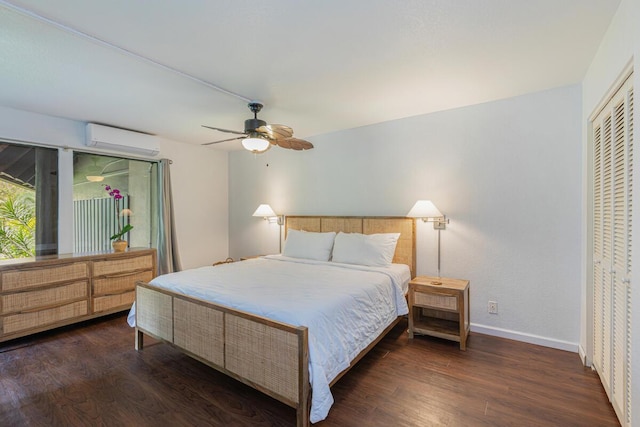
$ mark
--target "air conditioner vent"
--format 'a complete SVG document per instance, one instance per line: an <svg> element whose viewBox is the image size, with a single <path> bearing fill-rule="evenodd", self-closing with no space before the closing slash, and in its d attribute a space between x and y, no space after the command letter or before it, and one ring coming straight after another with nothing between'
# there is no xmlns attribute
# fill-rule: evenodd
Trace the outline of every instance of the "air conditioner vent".
<svg viewBox="0 0 640 427"><path fill-rule="evenodd" d="M130 153L144 156L157 156L160 152L158 141L157 137L145 134L92 123L88 123L86 127L86 135L85 146L92 147L118 152Z"/></svg>

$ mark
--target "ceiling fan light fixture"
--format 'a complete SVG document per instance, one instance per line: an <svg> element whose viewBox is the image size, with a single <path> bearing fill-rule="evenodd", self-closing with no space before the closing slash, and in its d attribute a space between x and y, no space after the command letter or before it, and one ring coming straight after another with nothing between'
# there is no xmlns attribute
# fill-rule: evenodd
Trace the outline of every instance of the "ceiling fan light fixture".
<svg viewBox="0 0 640 427"><path fill-rule="evenodd" d="M271 144L269 140L263 138L257 135L250 135L249 137L242 140L242 144L245 149L254 153L262 153L266 151L270 148Z"/></svg>
<svg viewBox="0 0 640 427"><path fill-rule="evenodd" d="M209 145L231 141L242 140L243 148L255 154L259 154L268 150L272 145L276 145L282 148L298 150L306 150L314 148L312 143L298 138L293 138L293 129L288 126L280 124L268 124L264 121L257 118L257 114L263 106L261 103L254 101L248 104L249 109L254 113L254 117L246 120L243 132L204 125L201 125L206 128L225 133L240 135L233 138L229 138L202 144L203 145Z"/></svg>

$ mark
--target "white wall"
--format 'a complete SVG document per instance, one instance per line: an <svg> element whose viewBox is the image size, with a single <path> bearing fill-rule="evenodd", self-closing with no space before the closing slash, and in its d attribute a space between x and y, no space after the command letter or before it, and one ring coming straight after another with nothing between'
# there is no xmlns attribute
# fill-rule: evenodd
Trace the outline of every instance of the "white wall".
<svg viewBox="0 0 640 427"><path fill-rule="evenodd" d="M268 203L280 214L377 215L405 216L417 199L431 199L452 221L442 233L442 276L471 279L471 322L474 330L577 351L580 313L581 195L581 91L579 86L571 86L510 99L368 126L310 138L316 148L307 152L297 152L275 148L260 156L238 151L230 154L230 256L235 257L278 251L278 227L250 216L260 203ZM431 226L418 222L418 274L435 274L436 235ZM489 299L499 302L499 315L489 315L486 310Z"/></svg>
<svg viewBox="0 0 640 427"><path fill-rule="evenodd" d="M189 144L176 144L171 142L161 147L163 156L173 160L171 167L172 188L179 252L183 269L207 265L226 258L228 253L228 153Z"/></svg>
<svg viewBox="0 0 640 427"><path fill-rule="evenodd" d="M640 3L636 0L622 0L618 10L583 81L582 127L583 131L582 140L584 149L583 170L583 192L585 196L585 203L583 207L583 217L588 220L589 203L588 190L590 163L588 153L590 149L588 129L588 118L607 94L628 64L633 63L635 96L637 100L640 87L640 23ZM634 314L631 320L631 331L632 358L631 369L632 398L631 407L633 408L631 425L640 425L640 362L640 317L637 308L640 303L640 288L636 272L632 271L631 278L632 302ZM582 260L583 279L581 288L582 292L581 305L581 334L580 338L581 352L585 353L590 361L592 348L591 333L592 320L588 308L591 304L591 288L590 277L587 272L591 269L589 237L586 227L583 227L583 237L585 242ZM638 252L636 248L640 248L640 230L634 226L632 244L636 258ZM640 220L640 210L635 206L633 223L637 225ZM636 107L634 114L634 123L640 123L640 118ZM637 184L639 178L637 173L634 179ZM636 271L638 262L631 267Z"/></svg>
<svg viewBox="0 0 640 427"><path fill-rule="evenodd" d="M210 264L214 261L227 258L228 248L228 156L226 152L216 151L208 148L166 140L160 140L161 157L172 159L171 173L179 251L184 269ZM84 141L85 123L32 113L4 107L0 107L0 138L70 147L85 151ZM72 196L71 192L72 178L72 151L60 150L60 177L61 189L59 212L60 219L59 240L60 253L72 251Z"/></svg>

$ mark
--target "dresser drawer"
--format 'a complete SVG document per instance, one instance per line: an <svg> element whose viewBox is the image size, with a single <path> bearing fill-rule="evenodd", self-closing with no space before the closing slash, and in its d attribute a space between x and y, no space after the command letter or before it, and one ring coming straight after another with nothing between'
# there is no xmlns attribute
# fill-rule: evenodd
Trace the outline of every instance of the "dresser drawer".
<svg viewBox="0 0 640 427"><path fill-rule="evenodd" d="M89 274L88 264L85 262L79 262L55 266L34 268L30 268L21 270L13 270L2 272L1 282L1 291L9 291L26 289L49 284L88 278Z"/></svg>
<svg viewBox="0 0 640 427"><path fill-rule="evenodd" d="M139 270L153 270L153 255L144 255L146 256L141 256L110 260L96 261L93 262L93 277L115 274L119 274L125 272L129 272Z"/></svg>
<svg viewBox="0 0 640 427"><path fill-rule="evenodd" d="M453 296L442 295L428 294L418 292L414 292L414 301L415 305L424 306L432 308L436 308L456 311L458 308L457 297Z"/></svg>
<svg viewBox="0 0 640 427"><path fill-rule="evenodd" d="M88 297L88 281L85 280L64 285L61 285L46 289L14 293L0 296L0 314L6 314L32 310L43 307L50 307L60 305L71 302Z"/></svg>
<svg viewBox="0 0 640 427"><path fill-rule="evenodd" d="M130 309L135 299L135 291L128 292L122 293L121 294L97 297L93 298L93 312L97 313L110 310L115 310L117 309L126 310Z"/></svg>
<svg viewBox="0 0 640 427"><path fill-rule="evenodd" d="M28 330L34 329L83 316L88 314L88 305L86 300L57 307L26 313L21 313L5 316L0 318L2 335Z"/></svg>
<svg viewBox="0 0 640 427"><path fill-rule="evenodd" d="M138 281L142 281L147 282L153 279L154 275L151 271L144 271L142 272L132 272L99 279L94 279L93 284L93 295L96 296L121 293L126 291L135 289L135 283Z"/></svg>
<svg viewBox="0 0 640 427"><path fill-rule="evenodd" d="M156 249L133 248L124 253L103 252L97 253L55 255L25 260L0 261L0 343L9 340L105 315L129 309L135 298L135 285L137 281L150 282L156 274Z"/></svg>

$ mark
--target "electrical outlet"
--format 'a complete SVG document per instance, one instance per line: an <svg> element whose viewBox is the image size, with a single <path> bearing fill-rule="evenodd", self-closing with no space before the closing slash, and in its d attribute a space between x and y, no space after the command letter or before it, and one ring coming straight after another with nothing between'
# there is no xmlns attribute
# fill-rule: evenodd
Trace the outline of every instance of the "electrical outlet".
<svg viewBox="0 0 640 427"><path fill-rule="evenodd" d="M488 312L491 314L497 314L498 312L498 303L495 301L488 301Z"/></svg>

